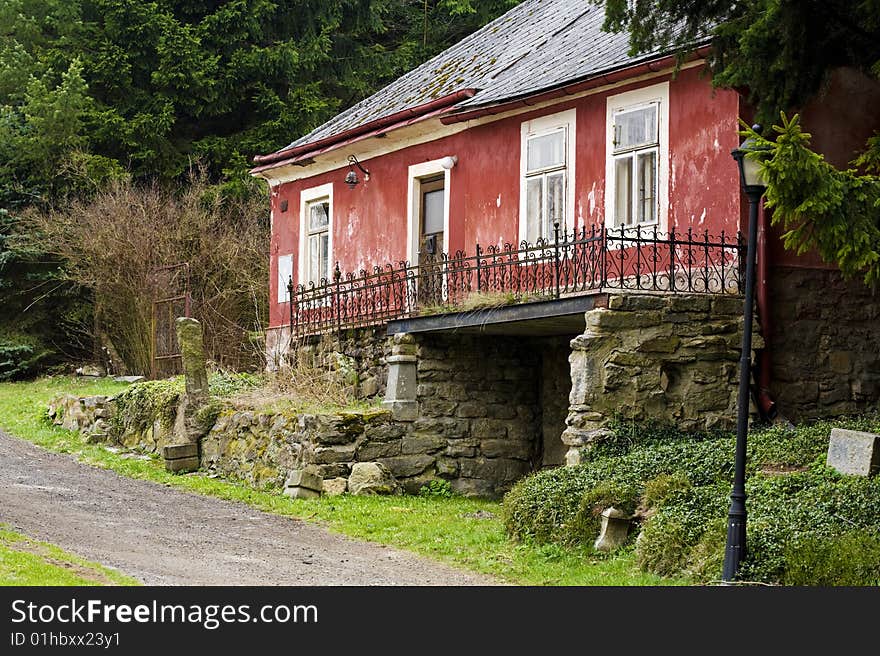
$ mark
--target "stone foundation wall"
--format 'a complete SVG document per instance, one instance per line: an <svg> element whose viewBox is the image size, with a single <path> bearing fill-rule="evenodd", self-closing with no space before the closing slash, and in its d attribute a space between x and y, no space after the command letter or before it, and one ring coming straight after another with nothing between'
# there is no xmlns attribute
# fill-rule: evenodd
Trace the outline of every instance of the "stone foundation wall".
<svg viewBox="0 0 880 656"><path fill-rule="evenodd" d="M771 393L781 414L792 420L860 412L880 399L880 292L873 292L859 280L845 281L838 271L774 266L768 275L771 331L768 343L771 354Z"/></svg>
<svg viewBox="0 0 880 656"><path fill-rule="evenodd" d="M623 294L611 294L606 308L597 308L586 313L586 331L571 342L570 366L572 381L569 413L563 439L569 450L566 458L569 465L579 462L580 450L604 432L606 424L615 416L635 420L656 420L674 423L683 430L730 428L735 425L741 333L742 299L731 296ZM758 349L762 344L760 334L753 337L753 346Z"/></svg>
<svg viewBox="0 0 880 656"><path fill-rule="evenodd" d="M435 467L438 474L451 480L453 488L462 493L496 497L505 491L518 479L535 468L540 458L540 353L524 340L510 337L455 335L417 335L417 388L418 418L411 423L410 439L418 450L431 449L436 458Z"/></svg>

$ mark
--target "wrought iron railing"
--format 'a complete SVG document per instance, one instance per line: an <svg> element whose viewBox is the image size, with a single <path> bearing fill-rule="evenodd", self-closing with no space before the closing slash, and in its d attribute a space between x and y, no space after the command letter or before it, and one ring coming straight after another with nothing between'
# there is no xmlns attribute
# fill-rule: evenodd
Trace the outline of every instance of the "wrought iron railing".
<svg viewBox="0 0 880 656"><path fill-rule="evenodd" d="M291 336L297 337L355 327L383 324L393 319L442 313L473 307L551 299L608 289L721 294L742 292L745 245L741 234L729 235L722 231L718 237L692 231L660 233L655 229L607 229L595 226L570 232L555 229L553 239L482 248L477 244L473 256L459 250L453 255L422 256L419 265L404 261L354 273L342 273L337 263L332 279L306 285L289 286ZM475 300L473 294L486 295Z"/></svg>

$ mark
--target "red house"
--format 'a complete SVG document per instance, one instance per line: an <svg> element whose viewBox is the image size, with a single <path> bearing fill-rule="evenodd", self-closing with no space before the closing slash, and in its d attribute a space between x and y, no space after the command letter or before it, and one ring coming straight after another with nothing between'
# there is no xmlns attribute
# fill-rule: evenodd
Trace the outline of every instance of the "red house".
<svg viewBox="0 0 880 656"><path fill-rule="evenodd" d="M618 311L662 312L659 329L642 316L624 316L622 324L641 345L663 337L677 310L643 299L676 296L695 322L711 323L723 335L740 310L741 231L748 216L731 151L739 144L739 120L750 113L738 92L713 89L705 68L703 45L676 72L674 57L664 52L628 55L627 36L602 33L603 8L569 0L527 0L464 40L277 152L257 157L252 174L269 181L272 217L269 350L278 356L291 339L368 328L384 357L407 356L408 341L392 335L443 335L446 360L454 360L447 342L455 335L470 335L472 343L460 366L482 368L480 353L538 352L537 359L519 358L523 380L539 380L530 421L537 445L526 459L532 467L560 463L566 450L572 454L602 422L585 419L597 407L596 394L580 395L576 342ZM790 311L809 314L802 291L845 288L835 272L784 254L761 227L759 311L768 358L761 362L759 386L765 411L784 399L792 417L824 404L829 411L847 411L878 395L878 378L868 373L877 357L858 339L812 324L803 339L793 337ZM621 402L696 427L732 417L730 394L703 409L687 407L686 399L708 386L690 364L713 350L709 340L671 328L668 341L653 346L677 355L624 375L633 382L651 374L642 391L622 393ZM385 397L403 420L464 418L470 422L448 439L477 439L479 416L469 418L455 399L401 398L392 391ZM367 394L381 392L412 373L371 374ZM872 320L859 314L866 292L848 292L857 333ZM830 351L839 352L836 373L805 374L803 370L827 364ZM620 349L594 362L608 378L618 356ZM416 378L420 387L436 378L418 361ZM475 447L483 463L511 457ZM736 367L735 325L724 357ZM490 390L490 376L468 383ZM563 408L551 410L550 397L565 399ZM414 340L429 356L436 344ZM603 395L619 389L605 380ZM725 383L736 380L725 368ZM352 356L361 363L363 347ZM826 320L819 308L814 321Z"/></svg>

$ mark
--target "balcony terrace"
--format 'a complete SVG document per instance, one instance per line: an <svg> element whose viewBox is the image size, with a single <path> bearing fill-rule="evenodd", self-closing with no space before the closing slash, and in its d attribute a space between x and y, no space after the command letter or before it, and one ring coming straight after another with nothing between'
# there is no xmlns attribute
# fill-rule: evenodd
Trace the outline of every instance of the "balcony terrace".
<svg viewBox="0 0 880 656"><path fill-rule="evenodd" d="M602 225L565 232L557 226L552 239L485 247L476 244L472 255L460 250L452 255L422 256L420 264L401 262L343 274L337 262L332 279L306 285L289 285L291 339L351 328L388 325L388 333L450 331L531 335L575 334L583 328L583 312L600 305L607 291L656 292L698 294L742 294L745 250L743 236L692 231L661 233L652 228L605 229Z"/></svg>

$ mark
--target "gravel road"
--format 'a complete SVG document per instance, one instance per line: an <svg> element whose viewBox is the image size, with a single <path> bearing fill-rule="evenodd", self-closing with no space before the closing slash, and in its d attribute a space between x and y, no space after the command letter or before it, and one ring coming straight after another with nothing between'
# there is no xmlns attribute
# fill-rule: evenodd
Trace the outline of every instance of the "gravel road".
<svg viewBox="0 0 880 656"><path fill-rule="evenodd" d="M499 583L488 577L464 572L406 552L345 538L314 524L261 512L243 504L184 492L153 483L125 478L113 472L80 463L69 456L50 452L0 431L0 521L33 538L47 541L86 558L114 568L149 585L396 585L491 585Z"/></svg>

